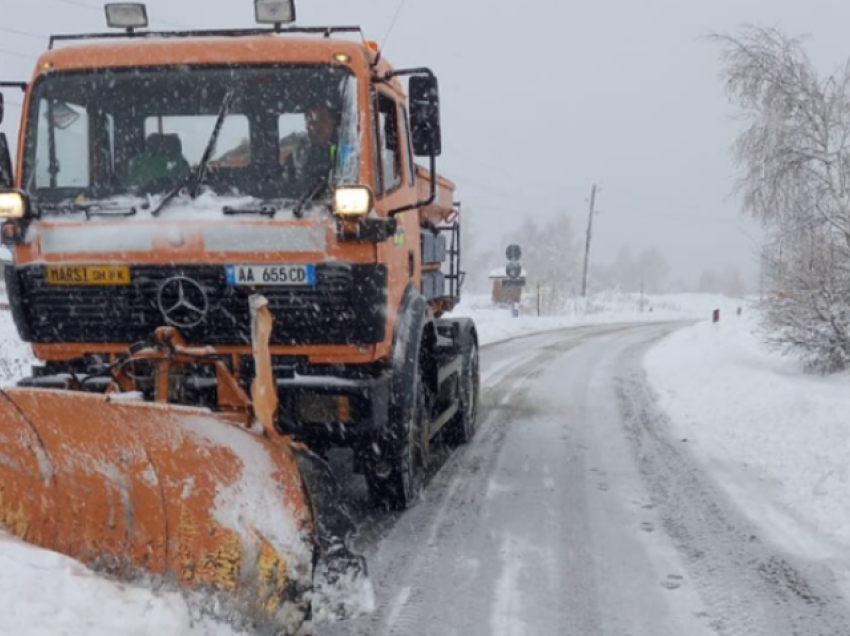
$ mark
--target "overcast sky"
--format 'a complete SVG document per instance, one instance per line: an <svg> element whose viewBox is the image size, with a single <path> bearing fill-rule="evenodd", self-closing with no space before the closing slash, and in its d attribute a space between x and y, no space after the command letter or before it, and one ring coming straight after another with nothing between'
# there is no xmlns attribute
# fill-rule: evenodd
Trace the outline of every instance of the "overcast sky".
<svg viewBox="0 0 850 636"><path fill-rule="evenodd" d="M654 245L663 251L676 275L693 279L704 269L736 265L753 281L757 275L757 226L739 216L737 202L729 198L735 171L728 151L738 128L719 81L717 47L704 39L712 31L730 31L747 22L780 27L793 34L811 34L810 53L825 72L850 55L850 3L839 0L608 0L580 3L551 0L407 0L388 42L385 54L396 65L430 65L442 81L445 151L440 170L459 184L459 196L474 212L485 241L501 247L503 237L525 215L545 216L565 208L582 227L591 184L601 185L594 257L599 261L613 259L622 245L631 245L635 251ZM43 49L47 34L103 29L101 5L93 0L0 0L0 79L29 79L35 56ZM253 19L252 0L149 0L149 12L155 26L250 26ZM382 40L399 5L399 0L300 0L299 24L361 24L372 39ZM10 134L20 114L13 104L3 129Z"/></svg>

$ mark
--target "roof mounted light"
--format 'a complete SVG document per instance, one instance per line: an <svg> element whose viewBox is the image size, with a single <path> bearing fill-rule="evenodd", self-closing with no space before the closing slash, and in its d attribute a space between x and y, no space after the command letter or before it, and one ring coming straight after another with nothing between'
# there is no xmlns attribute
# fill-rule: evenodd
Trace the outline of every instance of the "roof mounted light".
<svg viewBox="0 0 850 636"><path fill-rule="evenodd" d="M273 24L277 29L283 24L290 24L296 21L296 12L294 0L255 0L255 11L256 21L260 24Z"/></svg>
<svg viewBox="0 0 850 636"><path fill-rule="evenodd" d="M107 23L110 28L120 28L132 32L136 29L146 28L149 24L146 5L141 3L113 3L105 5Z"/></svg>

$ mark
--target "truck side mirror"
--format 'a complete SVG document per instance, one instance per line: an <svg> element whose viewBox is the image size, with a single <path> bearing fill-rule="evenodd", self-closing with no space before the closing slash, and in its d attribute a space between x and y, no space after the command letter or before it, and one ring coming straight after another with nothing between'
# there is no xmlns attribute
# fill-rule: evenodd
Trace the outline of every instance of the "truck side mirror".
<svg viewBox="0 0 850 636"><path fill-rule="evenodd" d="M5 110L4 102L4 98L2 93L0 93L0 124L2 124L4 118Z"/></svg>
<svg viewBox="0 0 850 636"><path fill-rule="evenodd" d="M414 153L418 157L441 156L441 132L439 91L437 78L431 75L418 75L410 77L409 88L409 103L411 126L411 131Z"/></svg>
<svg viewBox="0 0 850 636"><path fill-rule="evenodd" d="M13 170L10 152L7 138L5 133L0 133L0 189L11 189L14 185Z"/></svg>

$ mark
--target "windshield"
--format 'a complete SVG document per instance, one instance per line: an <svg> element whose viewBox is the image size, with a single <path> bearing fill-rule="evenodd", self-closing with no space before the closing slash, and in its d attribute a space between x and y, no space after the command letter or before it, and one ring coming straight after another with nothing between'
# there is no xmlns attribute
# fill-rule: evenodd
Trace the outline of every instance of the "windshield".
<svg viewBox="0 0 850 636"><path fill-rule="evenodd" d="M25 148L24 182L26 190L42 203L165 194L195 172L212 137L223 100L232 89L234 96L217 139L203 184L215 194L279 200L298 200L310 194L313 199L327 198L334 184L357 182L359 174L359 142L355 77L346 69L333 66L210 69L189 67L144 71L111 71L50 77L40 81L35 89Z"/></svg>

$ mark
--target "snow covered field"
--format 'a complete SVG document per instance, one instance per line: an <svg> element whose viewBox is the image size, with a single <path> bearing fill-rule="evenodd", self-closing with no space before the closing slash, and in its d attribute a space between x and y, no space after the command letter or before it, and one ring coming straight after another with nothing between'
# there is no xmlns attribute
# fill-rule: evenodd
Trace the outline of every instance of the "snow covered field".
<svg viewBox="0 0 850 636"><path fill-rule="evenodd" d="M8 311L0 311L0 387L9 385L27 373L33 361L29 345L20 341L14 326L11 315ZM0 296L0 304L6 300Z"/></svg>
<svg viewBox="0 0 850 636"><path fill-rule="evenodd" d="M488 295L465 295L454 315L469 316L475 320L482 344L488 344L530 334L578 326L603 324L705 320L710 320L713 311L718 308L723 316L733 316L739 307L745 307L749 301L719 295L695 294L647 295L642 298L636 294L605 294L592 297L586 301L579 299L569 305L561 316L537 317L532 303L523 307L519 317L513 319L510 308L493 307Z"/></svg>
<svg viewBox="0 0 850 636"><path fill-rule="evenodd" d="M718 325L700 324L677 332L651 351L644 362L649 378L672 425L675 438L687 439L688 447L746 514L774 541L788 551L811 559L832 561L840 576L846 576L839 563L850 564L850 388L847 376L817 377L803 374L800 364L768 349L758 336L757 314L750 312L740 319L728 319Z"/></svg>

